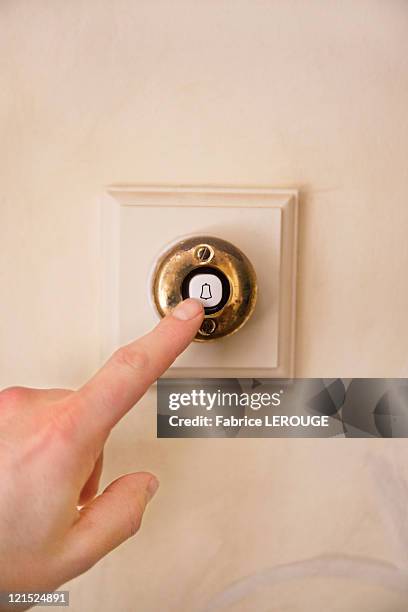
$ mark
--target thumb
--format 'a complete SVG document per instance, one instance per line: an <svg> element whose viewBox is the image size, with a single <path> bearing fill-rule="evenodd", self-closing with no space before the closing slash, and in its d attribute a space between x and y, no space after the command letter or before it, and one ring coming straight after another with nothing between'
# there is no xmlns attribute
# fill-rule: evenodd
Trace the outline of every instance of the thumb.
<svg viewBox="0 0 408 612"><path fill-rule="evenodd" d="M66 539L64 561L68 564L67 571L72 577L84 572L112 550L138 532L146 506L157 490L159 483L155 476L149 473L139 472L122 476L114 481L97 497L89 505L82 508L78 520L71 529Z"/></svg>

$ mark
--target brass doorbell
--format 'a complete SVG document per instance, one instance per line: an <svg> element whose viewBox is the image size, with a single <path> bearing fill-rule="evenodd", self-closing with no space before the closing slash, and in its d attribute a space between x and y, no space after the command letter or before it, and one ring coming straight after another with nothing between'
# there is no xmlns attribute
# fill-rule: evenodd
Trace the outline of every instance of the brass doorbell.
<svg viewBox="0 0 408 612"><path fill-rule="evenodd" d="M188 237L171 246L159 259L153 273L152 282L153 301L159 314L164 317L181 301L189 297L199 299L204 306L205 318L195 340L204 342L217 339L234 333L244 325L254 310L257 294L257 286L256 275L252 265L242 251L228 241L212 236L200 236L198 237Z"/></svg>

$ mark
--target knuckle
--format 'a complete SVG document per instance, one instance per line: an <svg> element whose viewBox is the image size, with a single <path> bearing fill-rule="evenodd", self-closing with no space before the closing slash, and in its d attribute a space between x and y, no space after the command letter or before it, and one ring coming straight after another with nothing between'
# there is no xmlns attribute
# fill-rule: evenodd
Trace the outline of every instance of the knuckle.
<svg viewBox="0 0 408 612"><path fill-rule="evenodd" d="M115 361L121 366L129 367L138 372L142 371L148 368L149 364L149 357L147 351L143 348L139 346L126 345L120 348L115 352L114 357Z"/></svg>
<svg viewBox="0 0 408 612"><path fill-rule="evenodd" d="M54 433L57 435L60 440L67 442L71 442L77 437L79 426L76 407L73 405L72 401L68 401L63 409L62 406L54 415L52 424Z"/></svg>
<svg viewBox="0 0 408 612"><path fill-rule="evenodd" d="M182 341L180 337L179 330L173 326L169 325L163 326L161 329L159 324L159 328L155 332L162 348L163 352L170 360L174 360L181 349L181 345Z"/></svg>

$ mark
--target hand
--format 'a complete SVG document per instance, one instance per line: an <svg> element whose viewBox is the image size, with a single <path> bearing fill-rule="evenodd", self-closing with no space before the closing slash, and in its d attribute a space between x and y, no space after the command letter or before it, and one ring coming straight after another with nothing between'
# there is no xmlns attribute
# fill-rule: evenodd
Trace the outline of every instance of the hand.
<svg viewBox="0 0 408 612"><path fill-rule="evenodd" d="M0 392L0 591L52 590L88 569L109 552L138 531L146 505L157 490L158 481L152 474L139 472L121 476L96 497L102 466L103 447L112 428L143 395L151 384L164 372L193 339L203 319L203 308L198 301L190 299L180 304L147 335L115 352L105 365L78 391L56 389L40 390L25 388L10 388Z"/></svg>

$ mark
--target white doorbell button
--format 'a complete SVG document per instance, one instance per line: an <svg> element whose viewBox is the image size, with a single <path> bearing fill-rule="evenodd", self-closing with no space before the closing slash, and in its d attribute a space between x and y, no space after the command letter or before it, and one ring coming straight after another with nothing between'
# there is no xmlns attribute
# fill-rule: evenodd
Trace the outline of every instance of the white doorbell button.
<svg viewBox="0 0 408 612"><path fill-rule="evenodd" d="M219 269L213 266L207 266L201 265L192 269L184 278L181 285L181 291L183 299L193 297L200 300L204 307L205 315L213 314L221 310L227 302L230 296L230 283L224 273Z"/></svg>
<svg viewBox="0 0 408 612"><path fill-rule="evenodd" d="M160 315L165 317L181 300L191 297L200 300L204 307L205 318L195 340L200 341L214 340L234 333L244 325L254 310L257 294L257 285L255 272L248 258L234 245L222 239L211 236L187 237L171 247L159 258L152 277L152 291L154 303Z"/></svg>
<svg viewBox="0 0 408 612"><path fill-rule="evenodd" d="M192 277L188 286L188 296L200 300L204 307L216 307L222 301L222 284L220 279L216 276L212 274L203 274L199 273Z"/></svg>

